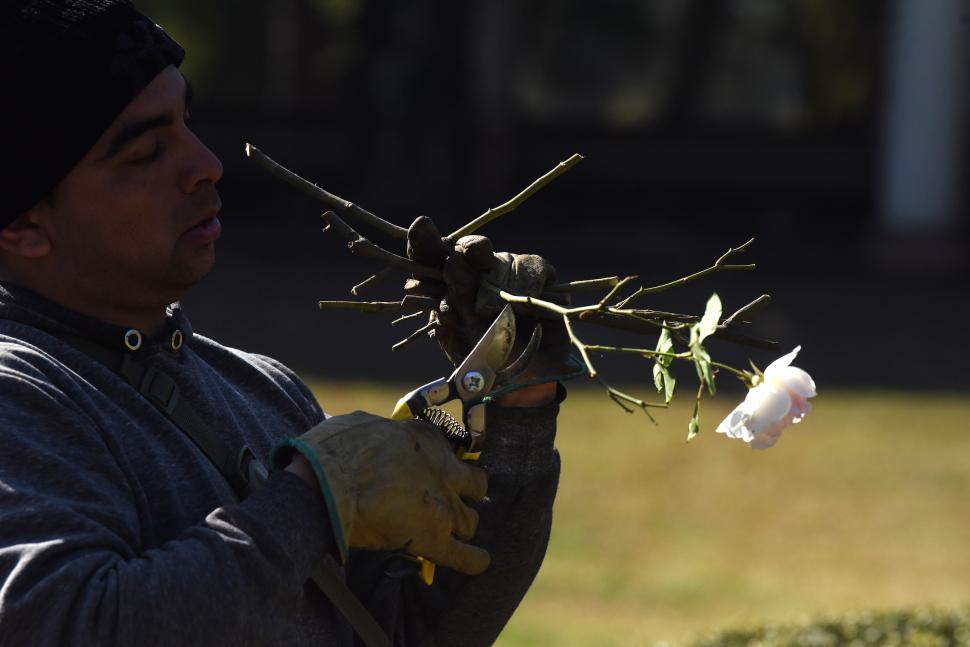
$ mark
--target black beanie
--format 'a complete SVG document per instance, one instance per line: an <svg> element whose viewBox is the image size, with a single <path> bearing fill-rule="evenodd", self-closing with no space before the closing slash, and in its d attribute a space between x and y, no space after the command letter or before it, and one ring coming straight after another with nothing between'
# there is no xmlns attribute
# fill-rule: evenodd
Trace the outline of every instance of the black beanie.
<svg viewBox="0 0 970 647"><path fill-rule="evenodd" d="M0 150L8 161L0 183L0 228L5 227L32 207L59 183L91 148L124 108L167 66L181 64L185 51L157 25L136 10L128 0L0 0L0 83L4 90L4 112L13 111L0 121Z"/></svg>

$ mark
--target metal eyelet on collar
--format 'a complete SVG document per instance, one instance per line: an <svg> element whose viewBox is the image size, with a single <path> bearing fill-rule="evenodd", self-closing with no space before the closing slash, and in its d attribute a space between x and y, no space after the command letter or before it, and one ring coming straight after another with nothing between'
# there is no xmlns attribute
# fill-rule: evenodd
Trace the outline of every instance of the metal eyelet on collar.
<svg viewBox="0 0 970 647"><path fill-rule="evenodd" d="M181 330L177 329L172 333L169 343L170 350L176 351L180 350L183 345L184 341L184 336Z"/></svg>
<svg viewBox="0 0 970 647"><path fill-rule="evenodd" d="M142 334L136 329L130 329L124 333L124 343L127 348L132 351L137 351L142 346L143 340Z"/></svg>

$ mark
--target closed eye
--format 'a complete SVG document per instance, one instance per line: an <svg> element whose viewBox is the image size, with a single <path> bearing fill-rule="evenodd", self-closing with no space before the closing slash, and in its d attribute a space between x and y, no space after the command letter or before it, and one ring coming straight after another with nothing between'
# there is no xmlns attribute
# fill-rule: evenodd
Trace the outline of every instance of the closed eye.
<svg viewBox="0 0 970 647"><path fill-rule="evenodd" d="M131 166L144 166L151 163L160 157L162 151L162 147L156 140L155 144L151 151L146 154L137 156L131 159L126 163Z"/></svg>
<svg viewBox="0 0 970 647"><path fill-rule="evenodd" d="M113 137L102 160L108 160L128 149L131 144L147 133L157 128L172 126L177 121L177 115L170 112L135 121L122 128L118 134ZM183 119L187 124L191 117L189 111L189 107L193 94L193 89L186 79L185 93L183 99ZM138 160L146 163L152 160L139 157Z"/></svg>

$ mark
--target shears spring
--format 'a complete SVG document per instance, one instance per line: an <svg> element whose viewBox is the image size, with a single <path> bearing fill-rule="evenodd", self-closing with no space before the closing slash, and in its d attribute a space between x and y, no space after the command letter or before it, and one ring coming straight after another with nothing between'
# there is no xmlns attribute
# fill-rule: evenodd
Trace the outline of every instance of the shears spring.
<svg viewBox="0 0 970 647"><path fill-rule="evenodd" d="M449 441L454 445L462 447L466 447L470 445L471 441L471 435L456 418L444 410L434 407L428 407L418 413L416 417L422 420L438 427Z"/></svg>

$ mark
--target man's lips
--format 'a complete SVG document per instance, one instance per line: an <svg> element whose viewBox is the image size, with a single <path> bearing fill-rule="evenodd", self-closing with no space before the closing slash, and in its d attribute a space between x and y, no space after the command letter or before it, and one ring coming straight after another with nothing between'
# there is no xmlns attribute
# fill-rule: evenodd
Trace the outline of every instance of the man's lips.
<svg viewBox="0 0 970 647"><path fill-rule="evenodd" d="M221 223L217 215L222 205L218 205L206 211L205 216L185 232L184 236L196 242L208 243L217 239L221 233Z"/></svg>

